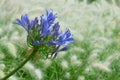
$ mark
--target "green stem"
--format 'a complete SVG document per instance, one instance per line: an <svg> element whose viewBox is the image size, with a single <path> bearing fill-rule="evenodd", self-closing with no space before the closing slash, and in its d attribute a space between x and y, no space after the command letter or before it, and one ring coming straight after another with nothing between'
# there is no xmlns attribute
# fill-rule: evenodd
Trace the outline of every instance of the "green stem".
<svg viewBox="0 0 120 80"><path fill-rule="evenodd" d="M23 61L20 65L7 75L1 79L0 80L6 80L15 73L21 68L31 59L35 52L36 54L37 50L33 50L33 52L28 56L30 57L27 57L25 61Z"/></svg>

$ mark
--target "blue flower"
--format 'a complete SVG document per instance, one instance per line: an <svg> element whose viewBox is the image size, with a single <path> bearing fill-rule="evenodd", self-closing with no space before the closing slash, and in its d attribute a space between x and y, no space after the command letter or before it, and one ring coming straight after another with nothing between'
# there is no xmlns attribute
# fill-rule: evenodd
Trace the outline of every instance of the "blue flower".
<svg viewBox="0 0 120 80"><path fill-rule="evenodd" d="M46 15L41 15L39 19L39 21L37 17L34 18L36 19L30 20L27 14L21 16L21 19L16 19L16 22L15 23L21 26L28 32L27 41L27 42L30 46L30 47L34 48L39 51L42 53L40 54L46 54L51 53L51 55L55 58L58 52L67 50L69 49L69 45L68 44L72 42L74 42L73 36L72 35L69 29L66 30L65 33L62 34L62 31L60 30L60 26L59 22L55 22L56 17L57 19L57 14L54 14L52 10L46 10Z"/></svg>
<svg viewBox="0 0 120 80"><path fill-rule="evenodd" d="M20 19L16 19L16 22L15 23L23 27L24 29L25 27L25 29L29 34L30 30L32 30L38 23L38 21L37 16L34 20L30 21L28 15L26 14L21 16L21 21Z"/></svg>

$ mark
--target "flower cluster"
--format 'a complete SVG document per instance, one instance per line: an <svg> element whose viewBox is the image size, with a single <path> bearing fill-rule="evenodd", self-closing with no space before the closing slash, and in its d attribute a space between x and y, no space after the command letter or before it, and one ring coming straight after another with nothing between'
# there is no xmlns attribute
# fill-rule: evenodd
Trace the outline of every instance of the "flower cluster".
<svg viewBox="0 0 120 80"><path fill-rule="evenodd" d="M66 30L65 33L62 33L61 29L60 31L60 26L59 22L55 22L56 17L57 19L57 14L54 14L52 10L46 10L46 15L41 15L40 18L36 17L34 18L36 19L30 20L27 14L21 16L21 19L16 19L16 22L15 23L21 26L26 30L28 34L27 39L27 43L32 47L35 49L37 49L41 53L46 55L51 54L51 56L55 58L58 52L60 51L64 51L68 49L69 49L68 43L74 42L74 40L72 36L72 34L71 34L69 29Z"/></svg>

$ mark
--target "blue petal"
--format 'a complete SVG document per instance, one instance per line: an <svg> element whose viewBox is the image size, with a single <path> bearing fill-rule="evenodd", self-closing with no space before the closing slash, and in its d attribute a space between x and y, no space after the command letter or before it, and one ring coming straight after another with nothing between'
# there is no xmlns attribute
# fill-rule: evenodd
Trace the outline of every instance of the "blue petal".
<svg viewBox="0 0 120 80"><path fill-rule="evenodd" d="M25 20L25 16L23 14L21 17L21 21L24 28L27 29L27 24Z"/></svg>
<svg viewBox="0 0 120 80"><path fill-rule="evenodd" d="M73 38L69 38L65 40L69 42L74 42L74 39Z"/></svg>
<svg viewBox="0 0 120 80"><path fill-rule="evenodd" d="M58 31L60 27L59 22L55 23L55 25L53 27L55 31Z"/></svg>
<svg viewBox="0 0 120 80"><path fill-rule="evenodd" d="M17 18L15 23L19 25L23 26L20 20L18 19Z"/></svg>
<svg viewBox="0 0 120 80"><path fill-rule="evenodd" d="M53 24L53 23L57 17L57 14L53 14L53 12L50 8L50 10L46 10L46 14L49 25Z"/></svg>
<svg viewBox="0 0 120 80"><path fill-rule="evenodd" d="M36 45L40 45L42 43L40 41L36 41Z"/></svg>
<svg viewBox="0 0 120 80"><path fill-rule="evenodd" d="M28 23L29 25L30 22L27 14L25 14L25 19L26 23Z"/></svg>
<svg viewBox="0 0 120 80"><path fill-rule="evenodd" d="M50 26L47 20L47 17L45 16L41 16L41 20L42 28L42 36L44 36L48 34L50 34L50 33L53 28L54 27Z"/></svg>
<svg viewBox="0 0 120 80"><path fill-rule="evenodd" d="M46 44L51 45L56 45L56 42L50 41Z"/></svg>
<svg viewBox="0 0 120 80"><path fill-rule="evenodd" d="M69 49L71 47L68 46L66 46L61 49L58 51L65 51Z"/></svg>
<svg viewBox="0 0 120 80"><path fill-rule="evenodd" d="M36 17L35 19L31 21L30 25L30 29L33 29L37 24L38 26L38 18Z"/></svg>

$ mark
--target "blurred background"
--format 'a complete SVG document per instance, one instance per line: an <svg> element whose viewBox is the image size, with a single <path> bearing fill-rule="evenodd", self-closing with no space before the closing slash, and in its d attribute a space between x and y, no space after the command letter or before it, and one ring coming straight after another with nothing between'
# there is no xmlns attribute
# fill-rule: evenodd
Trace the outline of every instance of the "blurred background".
<svg viewBox="0 0 120 80"><path fill-rule="evenodd" d="M58 21L59 21L62 29L64 32L66 28L69 28L73 34L76 41L72 44L70 45L71 47L68 51L64 52L60 52L55 60L49 59L39 59L39 60L35 65L34 62L30 61L21 69L15 74L8 79L11 80L120 80L120 25L120 0L0 0L0 78L4 77L6 75L19 65L24 59L24 55L28 49L28 47L26 43L26 38L27 34L25 30L21 27L17 25L13 24L13 22L23 14L28 13L31 19L32 19L36 16L40 17L41 14L45 13L45 9L53 9L54 12L58 14L57 22Z"/></svg>

